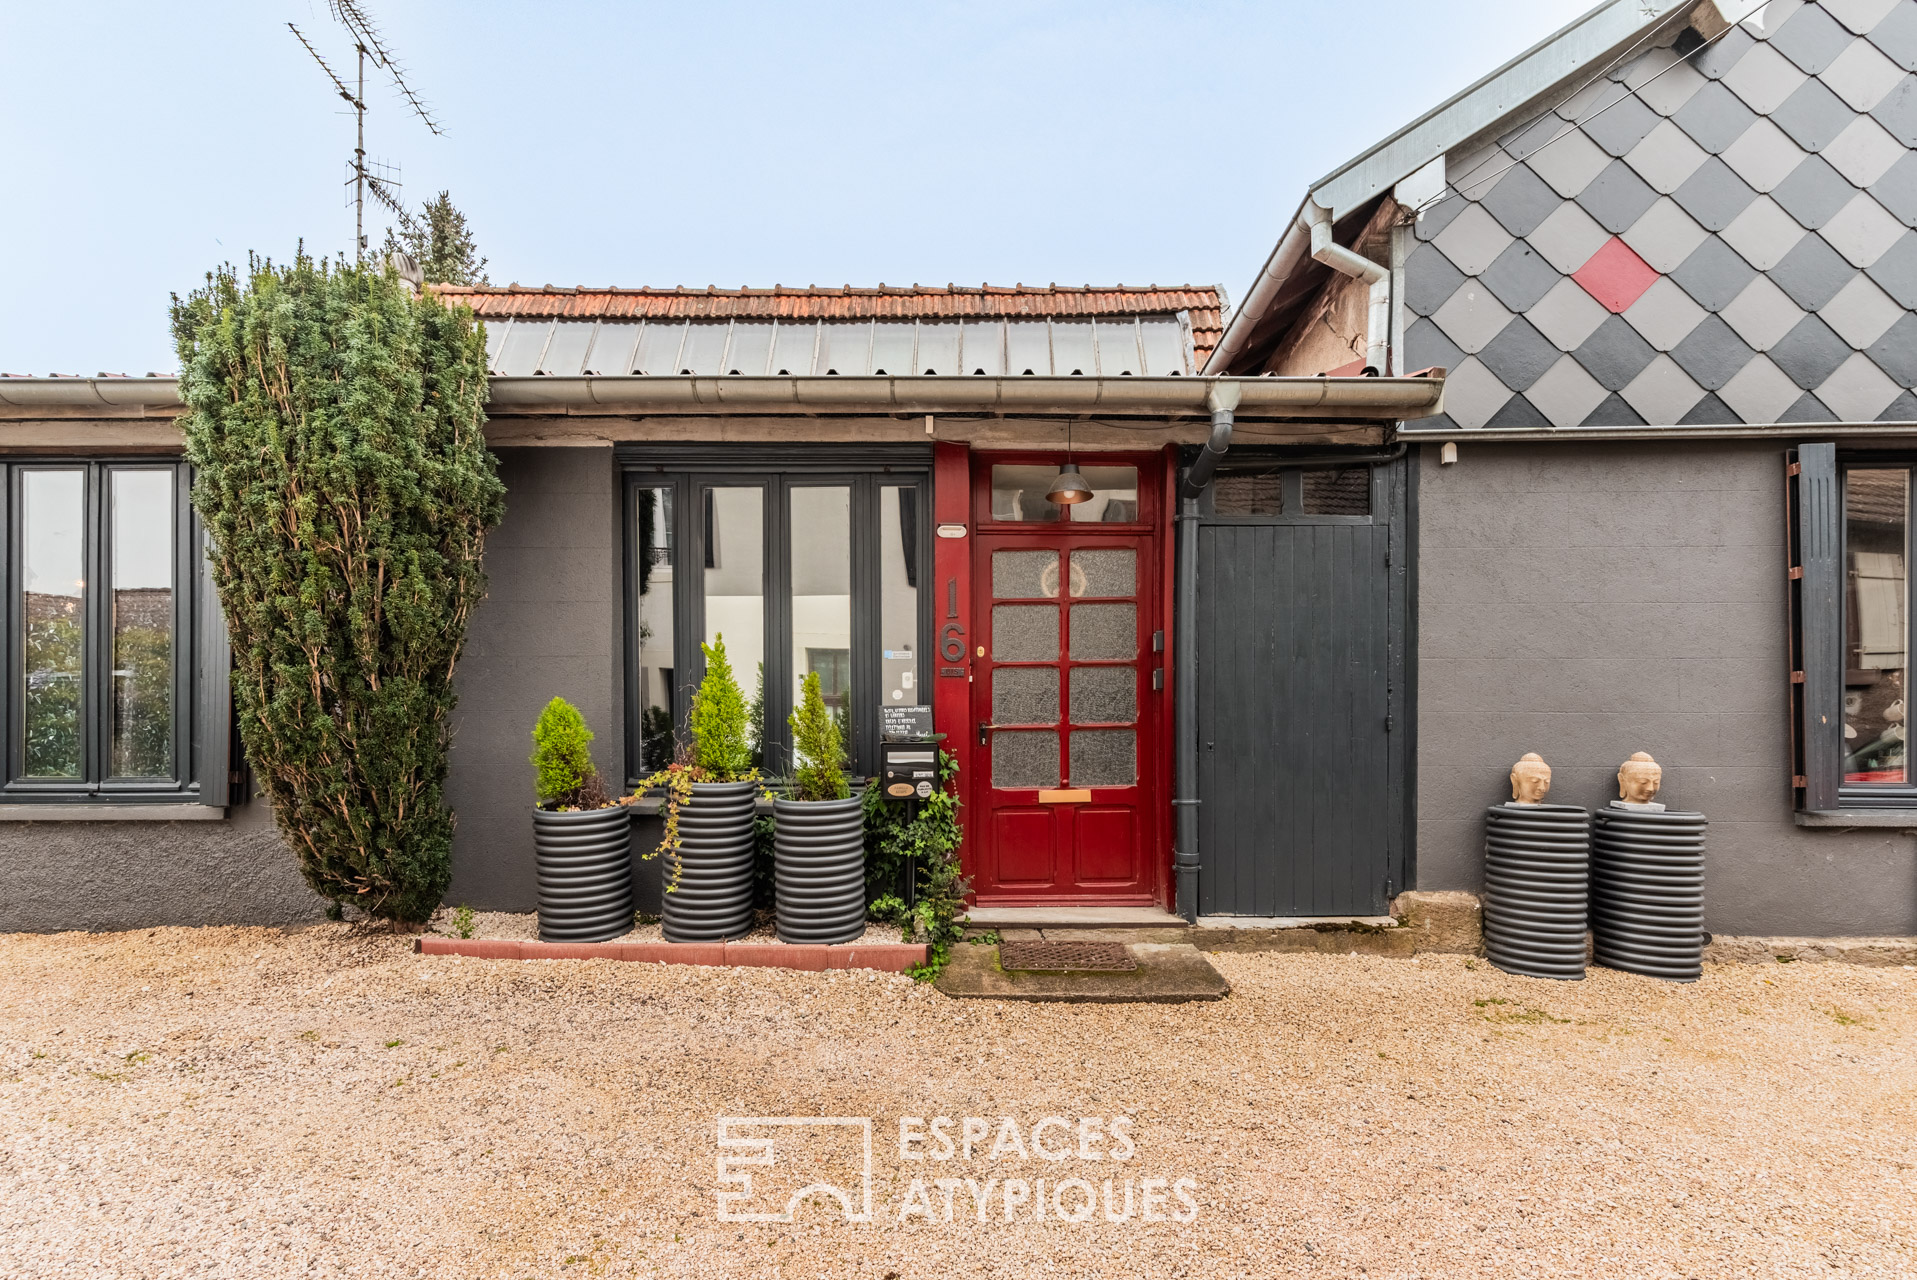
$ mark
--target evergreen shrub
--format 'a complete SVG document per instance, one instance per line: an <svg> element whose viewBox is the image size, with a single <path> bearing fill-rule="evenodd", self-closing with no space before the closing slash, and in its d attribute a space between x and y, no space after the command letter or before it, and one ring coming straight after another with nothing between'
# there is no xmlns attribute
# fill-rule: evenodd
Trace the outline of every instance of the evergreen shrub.
<svg viewBox="0 0 1917 1280"><path fill-rule="evenodd" d="M849 784L841 767L842 741L839 723L823 701L819 674L815 671L804 676L800 706L788 717L798 764L794 780L794 798L803 801L827 801L845 799L851 795Z"/></svg>

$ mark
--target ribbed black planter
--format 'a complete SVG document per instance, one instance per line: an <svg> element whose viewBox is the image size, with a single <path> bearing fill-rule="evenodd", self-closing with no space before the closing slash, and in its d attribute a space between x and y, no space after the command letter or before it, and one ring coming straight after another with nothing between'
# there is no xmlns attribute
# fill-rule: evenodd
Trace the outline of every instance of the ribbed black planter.
<svg viewBox="0 0 1917 1280"><path fill-rule="evenodd" d="M1500 970L1524 976L1576 981L1585 977L1587 915L1591 836L1590 813L1577 806L1504 804L1488 808L1483 906L1483 928L1487 958Z"/></svg>
<svg viewBox="0 0 1917 1280"><path fill-rule="evenodd" d="M845 800L819 801L774 800L775 828L774 856L777 932L780 941L798 943L842 943L858 939L865 930L865 891L862 800L856 796Z"/></svg>
<svg viewBox="0 0 1917 1280"><path fill-rule="evenodd" d="M566 812L533 810L539 931L541 941L605 941L628 933L634 924L630 859L631 814L626 807L618 806L603 809Z"/></svg>
<svg viewBox="0 0 1917 1280"><path fill-rule="evenodd" d="M1707 820L1702 813L1608 809L1596 810L1592 852L1592 920L1595 962L1616 969L1673 981L1694 981L1700 977L1704 932L1704 848Z"/></svg>
<svg viewBox="0 0 1917 1280"><path fill-rule="evenodd" d="M690 800L682 806L678 818L679 850L666 856L662 872L668 891L662 895L662 933L668 942L711 942L740 937L750 931L753 922L754 806L759 784L749 781L733 783L694 783Z"/></svg>

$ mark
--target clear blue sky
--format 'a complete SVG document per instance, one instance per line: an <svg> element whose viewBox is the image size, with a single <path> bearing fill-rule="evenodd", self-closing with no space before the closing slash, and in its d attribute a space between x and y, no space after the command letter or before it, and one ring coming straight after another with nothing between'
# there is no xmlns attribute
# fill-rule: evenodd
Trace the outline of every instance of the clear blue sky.
<svg viewBox="0 0 1917 1280"><path fill-rule="evenodd" d="M1309 182L1582 12L1587 0L1268 1L1032 0L1027 3L630 3L365 0L449 134L430 137L383 81L369 84L368 153L400 164L410 205L448 187L476 230L494 282L608 285L1217 282L1238 299ZM352 143L352 118L284 24L296 21L342 71L351 49L321 0L212 0L182 5L93 0L85 4L6 4L0 18L0 301L0 369L22 373L173 370L166 304L222 260L349 247L353 221L340 189Z"/></svg>

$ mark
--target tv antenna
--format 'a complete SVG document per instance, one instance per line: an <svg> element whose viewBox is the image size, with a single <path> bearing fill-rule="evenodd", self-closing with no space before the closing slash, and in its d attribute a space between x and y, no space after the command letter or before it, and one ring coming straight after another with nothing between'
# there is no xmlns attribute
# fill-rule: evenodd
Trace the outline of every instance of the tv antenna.
<svg viewBox="0 0 1917 1280"><path fill-rule="evenodd" d="M353 38L357 59L356 89L350 90L295 23L286 24L332 82L340 96L352 107L356 118L356 145L346 181L354 188L356 258L363 259L367 247L364 229L364 204L368 194L391 210L407 230L415 225L398 198L400 186L388 166L367 161L365 147L365 120L367 109L364 89L368 59L389 76L415 114L435 136L444 136L444 130L406 81L401 67L383 41L377 28L359 0L328 0L329 13Z"/></svg>

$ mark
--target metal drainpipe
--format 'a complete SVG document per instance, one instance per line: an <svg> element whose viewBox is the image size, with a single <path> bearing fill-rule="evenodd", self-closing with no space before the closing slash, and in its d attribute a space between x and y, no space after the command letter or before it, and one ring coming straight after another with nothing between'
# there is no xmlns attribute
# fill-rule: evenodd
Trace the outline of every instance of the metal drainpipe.
<svg viewBox="0 0 1917 1280"><path fill-rule="evenodd" d="M1229 448L1240 394L1236 383L1215 383L1208 397L1214 432L1187 472L1180 486L1175 601L1176 650L1175 707L1175 839L1174 860L1176 913L1189 922L1196 921L1199 889L1196 676L1196 636L1198 499L1211 480L1218 463Z"/></svg>
<svg viewBox="0 0 1917 1280"><path fill-rule="evenodd" d="M1368 285L1366 365L1378 375L1388 374L1390 307L1390 276L1388 268L1334 242L1330 210L1308 201L1307 216L1310 229L1310 252L1313 259Z"/></svg>

